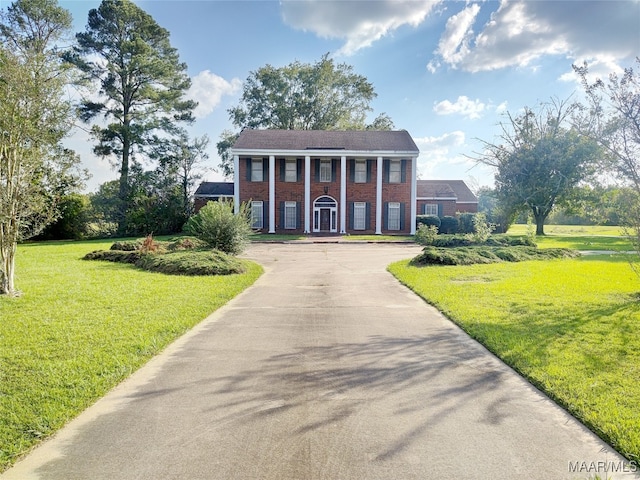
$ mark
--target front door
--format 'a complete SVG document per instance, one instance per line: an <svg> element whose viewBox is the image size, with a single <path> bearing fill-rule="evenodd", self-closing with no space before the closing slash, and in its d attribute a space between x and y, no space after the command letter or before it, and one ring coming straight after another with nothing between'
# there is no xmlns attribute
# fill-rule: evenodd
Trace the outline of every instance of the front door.
<svg viewBox="0 0 640 480"><path fill-rule="evenodd" d="M329 232L331 229L331 208L320 208L320 232Z"/></svg>

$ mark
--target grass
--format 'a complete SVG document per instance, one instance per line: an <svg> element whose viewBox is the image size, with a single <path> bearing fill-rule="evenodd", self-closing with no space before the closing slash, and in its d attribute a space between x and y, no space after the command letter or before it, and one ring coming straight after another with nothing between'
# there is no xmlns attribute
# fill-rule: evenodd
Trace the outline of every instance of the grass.
<svg viewBox="0 0 640 480"><path fill-rule="evenodd" d="M640 460L640 376L640 336L637 331L640 320L640 280L632 270L623 255L607 256L601 255L579 259L464 266L440 266L417 267L409 265L409 260L392 264L389 269L398 279L458 324L472 336L513 367L631 460Z"/></svg>
<svg viewBox="0 0 640 480"><path fill-rule="evenodd" d="M559 225L545 225L545 236L536 236L535 240L539 248L568 248L585 251L615 251L622 252L633 251L634 249L628 238L624 236L621 227L613 226L581 226ZM508 235L521 236L526 234L527 225L514 225L508 230Z"/></svg>
<svg viewBox="0 0 640 480"><path fill-rule="evenodd" d="M263 271L257 264L246 262L246 273L239 275L193 277L169 275L144 271L130 265L80 260L91 250L108 249L113 241L95 242L57 242L21 245L18 250L17 284L24 294L18 298L0 297L0 471L4 470L41 439L49 436L159 352L167 345L254 282Z"/></svg>

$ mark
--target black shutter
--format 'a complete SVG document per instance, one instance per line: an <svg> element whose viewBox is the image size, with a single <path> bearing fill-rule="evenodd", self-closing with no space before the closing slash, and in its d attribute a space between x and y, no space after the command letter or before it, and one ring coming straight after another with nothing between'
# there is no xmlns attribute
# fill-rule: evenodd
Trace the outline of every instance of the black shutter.
<svg viewBox="0 0 640 480"><path fill-rule="evenodd" d="M384 159L383 162L383 175L384 183L389 183L390 171L390 160L388 159Z"/></svg>
<svg viewBox="0 0 640 480"><path fill-rule="evenodd" d="M268 177L269 169L268 171L269 163L269 159L267 158L263 158L263 177L262 181L268 181Z"/></svg>
<svg viewBox="0 0 640 480"><path fill-rule="evenodd" d="M269 203L270 202L267 201L263 202L263 229L268 229L269 227L268 223L269 219Z"/></svg>
<svg viewBox="0 0 640 480"><path fill-rule="evenodd" d="M389 208L389 204L388 202L384 202L384 208L383 215L384 219L383 222L383 226L384 230L388 230L388 224Z"/></svg>
<svg viewBox="0 0 640 480"><path fill-rule="evenodd" d="M355 169L356 161L355 159L351 159L350 161L349 159L349 179L350 183L354 183L355 181Z"/></svg>
<svg viewBox="0 0 640 480"><path fill-rule="evenodd" d="M354 202L349 202L349 229L352 230L354 229Z"/></svg>
<svg viewBox="0 0 640 480"><path fill-rule="evenodd" d="M365 215L366 215L365 220L365 228L366 230L370 230L370 226L371 208L371 204L370 202L366 202Z"/></svg>
<svg viewBox="0 0 640 480"><path fill-rule="evenodd" d="M315 163L314 168L314 173L315 183L318 183L320 179L320 159L315 159L314 162Z"/></svg>
<svg viewBox="0 0 640 480"><path fill-rule="evenodd" d="M400 230L402 231L404 230L405 220L405 203L403 202L401 203L400 204Z"/></svg>
<svg viewBox="0 0 640 480"><path fill-rule="evenodd" d="M443 215L443 205L440 203L438 203L437 206L438 217L442 217Z"/></svg>
<svg viewBox="0 0 640 480"><path fill-rule="evenodd" d="M280 181L283 182L285 181L285 173L286 163L286 159L281 159L280 162Z"/></svg>
<svg viewBox="0 0 640 480"><path fill-rule="evenodd" d="M246 180L250 182L252 179L251 180L252 166L252 162L251 158L247 158L246 161L247 170L246 171Z"/></svg>
<svg viewBox="0 0 640 480"><path fill-rule="evenodd" d="M281 201L279 206L279 210L280 222L279 224L281 229L284 229L285 227L284 213L285 207L285 203Z"/></svg>
<svg viewBox="0 0 640 480"><path fill-rule="evenodd" d="M297 159L296 181L297 182L301 181L302 175L303 159Z"/></svg>
<svg viewBox="0 0 640 480"><path fill-rule="evenodd" d="M407 161L408 160L404 159L402 160L401 161L401 183L406 183L406 175Z"/></svg>
<svg viewBox="0 0 640 480"><path fill-rule="evenodd" d="M301 229L302 224L303 220L302 213L303 213L303 209L301 208L302 202L296 202L296 228L297 230Z"/></svg>
<svg viewBox="0 0 640 480"><path fill-rule="evenodd" d="M337 178L337 165L338 161L332 159L331 164L331 180L332 182L336 182Z"/></svg>
<svg viewBox="0 0 640 480"><path fill-rule="evenodd" d="M367 160L366 163L366 182L369 183L371 182L372 172L372 166L374 162L373 160Z"/></svg>

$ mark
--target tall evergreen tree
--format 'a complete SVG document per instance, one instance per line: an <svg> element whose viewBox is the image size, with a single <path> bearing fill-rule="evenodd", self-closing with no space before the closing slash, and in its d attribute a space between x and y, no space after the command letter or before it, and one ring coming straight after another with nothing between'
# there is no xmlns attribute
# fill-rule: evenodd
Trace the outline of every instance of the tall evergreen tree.
<svg viewBox="0 0 640 480"><path fill-rule="evenodd" d="M84 100L80 105L81 118L88 122L102 115L107 125L95 124L91 130L97 143L93 151L99 155L114 158L119 172L119 196L118 221L120 232L126 232L126 212L130 186L129 175L134 154L145 152L154 136L160 132L173 136L179 129L178 122L193 122L192 112L197 104L184 96L191 83L186 71L186 64L180 62L177 50L171 46L168 31L158 25L152 17L129 0L103 0L99 8L90 10L86 31L76 35L78 46L65 58L83 71L87 81L99 83L98 95Z"/></svg>

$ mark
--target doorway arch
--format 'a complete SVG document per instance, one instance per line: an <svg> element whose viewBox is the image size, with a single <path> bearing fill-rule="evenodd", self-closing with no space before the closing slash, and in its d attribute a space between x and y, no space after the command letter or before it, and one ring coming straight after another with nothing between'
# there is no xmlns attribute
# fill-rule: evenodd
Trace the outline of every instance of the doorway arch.
<svg viewBox="0 0 640 480"><path fill-rule="evenodd" d="M324 195L317 198L313 203L313 233L337 233L337 224L338 202L332 197Z"/></svg>

